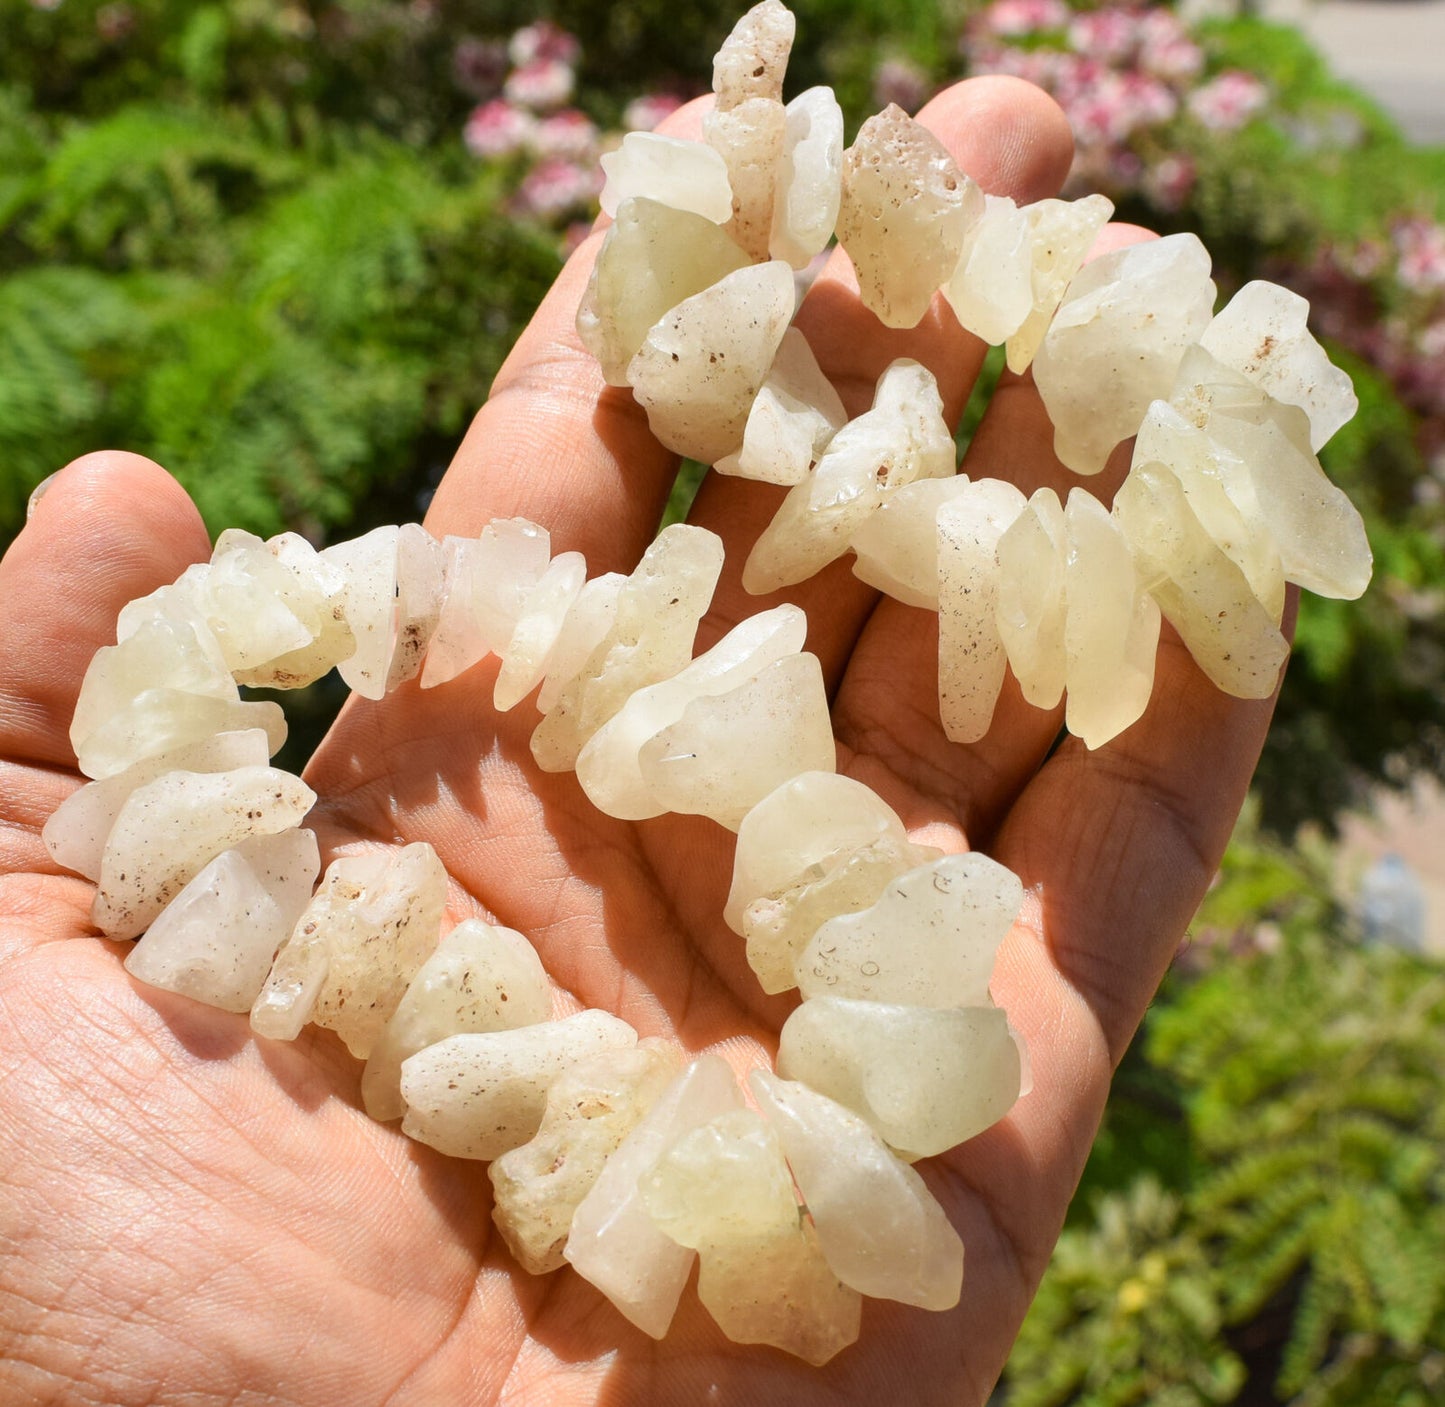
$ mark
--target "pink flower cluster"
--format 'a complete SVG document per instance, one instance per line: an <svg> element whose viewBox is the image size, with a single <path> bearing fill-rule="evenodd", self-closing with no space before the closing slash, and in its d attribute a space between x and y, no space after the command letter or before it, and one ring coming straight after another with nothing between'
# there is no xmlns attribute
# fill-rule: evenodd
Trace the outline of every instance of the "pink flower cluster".
<svg viewBox="0 0 1445 1407"><path fill-rule="evenodd" d="M517 213L550 222L589 212L601 190L602 179L598 160L601 136L595 124L580 110L565 106L574 92L580 48L575 37L546 21L538 21L515 32L504 47L490 41L463 40L454 56L454 73L468 91L497 93L473 109L463 129L463 140L473 155L486 160L521 160L526 168L512 202Z"/></svg>
<svg viewBox="0 0 1445 1407"><path fill-rule="evenodd" d="M576 38L548 21L538 21L518 30L506 41L462 39L453 56L453 74L460 88L481 100L463 125L463 140L474 156L487 161L515 161L521 173L511 206L516 214L565 227L568 244L584 235L604 181L598 158L611 142L584 112L566 105L573 95L581 52ZM670 93L653 93L633 99L624 113L623 124L628 130L652 130L681 104L682 99Z"/></svg>
<svg viewBox="0 0 1445 1407"><path fill-rule="evenodd" d="M973 73L1005 73L1031 81L1051 93L1069 115L1077 143L1072 185L1077 189L1101 189L1113 195L1141 194L1160 207L1175 209L1187 198L1195 178L1194 162L1171 137L1175 121L1190 121L1211 131L1234 130L1262 111L1270 98L1266 87L1252 75L1230 70L1201 83L1206 53L1176 14L1164 6L1117 3L1077 12L1063 0L995 0L972 18L960 47Z"/></svg>
<svg viewBox="0 0 1445 1407"><path fill-rule="evenodd" d="M1324 248L1307 267L1291 274L1291 284L1312 300L1312 319L1322 333L1359 354L1390 380L1398 396L1418 416L1417 439L1440 477L1445 477L1445 226L1424 216L1410 215L1394 219L1383 238Z"/></svg>
<svg viewBox="0 0 1445 1407"><path fill-rule="evenodd" d="M1267 86L1256 76L1242 70L1230 69L1220 73L1207 83L1195 89L1187 97L1187 107L1190 115L1211 131L1220 132L1234 131L1243 126L1268 105L1270 95Z"/></svg>

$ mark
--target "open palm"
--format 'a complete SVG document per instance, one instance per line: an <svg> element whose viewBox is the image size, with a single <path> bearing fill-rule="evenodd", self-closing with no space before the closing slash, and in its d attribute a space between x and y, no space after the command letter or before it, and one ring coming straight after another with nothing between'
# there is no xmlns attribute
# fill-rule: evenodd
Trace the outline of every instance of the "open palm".
<svg viewBox="0 0 1445 1407"><path fill-rule="evenodd" d="M689 1294L663 1343L642 1337L569 1269L539 1280L517 1272L490 1224L486 1168L436 1155L360 1112L357 1065L330 1034L313 1029L292 1046L252 1039L244 1020L134 985L89 922L90 884L56 872L38 839L42 822L78 781L65 730L89 654L112 639L116 611L210 551L195 509L163 471L130 455L79 460L51 483L0 570L0 1355L0 1397L5 1403L462 1404L525 1402L982 1402L994 1381L1049 1255L1102 1110L1109 1077L1213 872L1262 741L1271 707L1218 695L1167 632L1149 714L1104 750L1054 744L1060 717L1027 708L1010 681L989 737L969 749L946 742L934 712L936 618L877 598L837 565L787 596L805 607L832 698L840 768L875 788L922 839L946 849L983 848L1021 875L1031 899L1001 953L993 990L1032 1051L1035 1090L986 1135L921 1167L968 1245L963 1302L946 1315L869 1302L860 1341L822 1370L725 1341ZM453 876L452 916L488 915L529 935L556 983L556 1011L599 1006L691 1050L718 1045L740 1070L769 1061L792 998L763 996L722 918L733 840L711 822L669 816L634 825L595 813L572 776L538 774L527 747L535 711L492 712L490 664L434 691L408 686L378 705L353 700L309 767L323 852L429 840ZM475 534L489 518L523 514L550 527L555 549L583 550L591 572L631 569L655 528L675 466L627 395L606 388L570 329L597 239L575 256L510 360L434 501L431 531ZM1031 201L1056 191L1071 155L1064 119L1042 94L1009 80L976 80L938 98L923 117L986 189ZM841 256L817 283L798 321L854 414L866 406L876 374L895 356L912 355L936 372L949 415L961 414L984 350L941 309L910 333L886 332L858 305ZM1005 378L970 449L967 473L1065 486L1045 416L1028 380ZM729 561L700 645L765 605L741 592L740 563L778 501L773 489L709 476L692 517L723 536Z"/></svg>

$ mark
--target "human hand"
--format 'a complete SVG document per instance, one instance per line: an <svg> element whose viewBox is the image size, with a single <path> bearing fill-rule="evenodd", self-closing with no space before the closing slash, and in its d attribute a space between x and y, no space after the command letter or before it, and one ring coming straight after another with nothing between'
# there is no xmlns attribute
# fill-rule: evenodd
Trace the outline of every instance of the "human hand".
<svg viewBox="0 0 1445 1407"><path fill-rule="evenodd" d="M172 479L134 456L97 455L62 471L0 568L0 806L0 1046L0 1396L5 1402L409 1404L522 1400L644 1402L983 1401L999 1372L1051 1250L1102 1110L1109 1078L1215 868L1262 742L1271 706L1217 693L1166 629L1152 703L1143 719L1096 753L1070 738L1053 750L1061 716L1028 708L1010 681L988 737L967 748L944 739L935 706L936 617L877 598L838 564L786 595L804 607L832 700L840 770L867 783L934 846L983 849L1019 874L1032 896L1000 955L992 991L1030 1046L1035 1088L995 1128L920 1168L968 1246L962 1303L941 1315L870 1301L860 1341L822 1369L725 1340L690 1295L662 1343L641 1336L569 1269L538 1280L518 1272L491 1226L485 1167L438 1156L361 1113L357 1065L331 1034L311 1028L294 1045L255 1040L240 1018L134 985L89 922L90 885L56 871L38 837L43 820L77 783L66 727L90 653L111 640L118 608L209 555L200 519ZM490 663L447 685L349 705L308 769L323 855L428 840L452 875L451 917L492 917L531 938L557 986L557 1008L602 1007L691 1051L718 1046L739 1070L768 1063L792 998L763 996L721 914L731 868L731 837L696 817L621 823L594 812L572 776L539 774L528 750L532 711L492 712ZM596 238L576 255L509 361L434 501L431 531L475 534L488 519L521 514L549 526L555 548L583 551L592 573L632 567L654 530L675 468L628 395L608 389L571 330ZM836 255L798 321L854 414L889 360L912 355L936 372L949 416L959 417L984 353L941 304L912 332L887 332L855 303L846 258ZM937 98L923 117L986 189L1030 201L1055 192L1071 152L1063 116L1037 91L1008 80L975 80ZM1004 377L964 468L1032 488L1072 481L1052 457L1050 426L1028 380ZM758 484L708 477L692 517L723 536L729 561L698 647L769 603L741 592L740 566L779 495Z"/></svg>

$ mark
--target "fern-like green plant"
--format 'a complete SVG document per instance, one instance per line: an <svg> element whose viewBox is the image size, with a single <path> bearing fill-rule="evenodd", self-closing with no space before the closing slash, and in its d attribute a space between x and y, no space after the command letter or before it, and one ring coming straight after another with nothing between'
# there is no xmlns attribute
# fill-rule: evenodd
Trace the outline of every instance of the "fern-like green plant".
<svg viewBox="0 0 1445 1407"><path fill-rule="evenodd" d="M1216 1244L1229 1319L1241 1322L1282 1298L1294 1301L1292 1329L1280 1360L1278 1387L1285 1400L1314 1386L1317 1401L1342 1404L1356 1399L1319 1394L1318 1380L1350 1342L1357 1357L1362 1339L1395 1360L1418 1362L1445 1338L1445 1123L1439 1100L1439 1073L1445 1066L1445 971L1405 954L1308 934L1240 968L1223 968L1151 1023L1150 1054L1192 1088L1186 1099L1196 1151L1206 1165L1189 1199L1199 1235Z"/></svg>
<svg viewBox="0 0 1445 1407"><path fill-rule="evenodd" d="M1223 1320L1220 1277L1199 1241L1181 1223L1179 1198L1166 1193L1152 1177L1140 1178L1127 1192L1104 1197L1094 1209L1092 1227L1066 1230L1059 1243L1047 1277L1025 1323L1010 1365L1007 1396L1008 1407L1135 1407L1199 1407L1232 1401L1244 1378L1243 1366L1219 1334Z"/></svg>

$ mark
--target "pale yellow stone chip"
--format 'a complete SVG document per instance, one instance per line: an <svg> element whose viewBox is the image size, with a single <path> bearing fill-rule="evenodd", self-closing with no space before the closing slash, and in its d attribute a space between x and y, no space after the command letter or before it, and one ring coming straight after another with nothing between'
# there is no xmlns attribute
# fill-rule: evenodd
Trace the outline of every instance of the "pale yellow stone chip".
<svg viewBox="0 0 1445 1407"><path fill-rule="evenodd" d="M924 1007L986 1006L997 948L1010 931L1022 901L1022 884L1012 872L980 853L966 853L939 858L893 879L869 908L829 919L817 931L796 962L797 985L804 999L828 995Z"/></svg>
<svg viewBox="0 0 1445 1407"><path fill-rule="evenodd" d="M782 147L775 184L769 251L771 257L785 259L796 269L801 269L827 246L837 222L841 196L844 125L842 111L830 88L814 87L798 95L786 105Z"/></svg>
<svg viewBox="0 0 1445 1407"><path fill-rule="evenodd" d="M1249 505L1276 545L1285 577L1322 596L1355 600L1367 587L1372 571L1372 555L1361 516L1344 492L1328 480L1310 447L1310 422L1304 409L1276 400L1243 374L1226 367L1201 347L1192 347L1183 360L1171 400L1181 413L1245 465L1249 480Z"/></svg>
<svg viewBox="0 0 1445 1407"><path fill-rule="evenodd" d="M995 1007L936 1009L823 996L802 1003L785 1022L780 1037L777 1065L779 1076L800 1081L863 1117L888 1145L909 1159L941 1153L978 1134L1002 1117L1016 1101L1020 1088L1020 1058L1004 1013Z"/></svg>
<svg viewBox="0 0 1445 1407"><path fill-rule="evenodd" d="M732 216L724 228L728 235L754 260L768 260L770 238L773 225L776 184L784 149L786 117L783 103L770 98L749 98L728 109L718 108L703 117L703 139L724 157L732 196Z"/></svg>
<svg viewBox="0 0 1445 1407"><path fill-rule="evenodd" d="M753 676L722 694L701 696L689 703L677 720L643 745L637 757L641 774L661 808L677 814L702 814L734 832L750 810L781 783L801 772L828 771L836 766L836 750L820 660L811 653L795 653L772 662Z"/></svg>
<svg viewBox="0 0 1445 1407"><path fill-rule="evenodd" d="M112 938L132 938L143 932L177 893L215 856L249 838L274 834L297 826L316 800L315 793L298 778L272 767L254 766L221 773L169 772L134 789L121 807L104 846L92 915L95 925Z"/></svg>
<svg viewBox="0 0 1445 1407"><path fill-rule="evenodd" d="M1116 522L1092 494L1075 487L1064 508L1068 548L1065 572L1066 727L1092 749L1105 744L1142 716L1152 692L1161 616L1159 607L1139 579L1129 546Z"/></svg>
<svg viewBox="0 0 1445 1407"><path fill-rule="evenodd" d="M775 1130L815 1229L821 1251L838 1279L868 1297L892 1299L938 1312L958 1304L964 1267L964 1244L920 1176L893 1153L865 1121L835 1101L802 1085L756 1069L748 1079L759 1108Z"/></svg>
<svg viewBox="0 0 1445 1407"><path fill-rule="evenodd" d="M795 36L796 22L794 15L780 0L762 0L740 18L713 59L713 83L717 110L726 111L754 99L780 100L788 61Z"/></svg>
<svg viewBox="0 0 1445 1407"><path fill-rule="evenodd" d="M604 213L615 217L624 201L634 198L647 198L681 211L691 212L720 225L732 218L732 197L725 161L719 153L702 142L684 140L653 132L631 132L614 151L603 154L600 160L605 179L599 202Z"/></svg>
<svg viewBox="0 0 1445 1407"><path fill-rule="evenodd" d="M1349 374L1334 365L1307 327L1309 301L1290 290L1258 279L1244 285L1205 330L1199 341L1205 350L1222 363L1243 374L1276 399L1303 409L1311 422L1310 445L1315 453L1358 411L1358 400Z"/></svg>
<svg viewBox="0 0 1445 1407"><path fill-rule="evenodd" d="M1163 613L1178 632L1192 656L1217 687L1239 698L1267 698L1274 692L1290 648L1269 611L1259 602L1245 577L1205 531L1195 515L1177 478L1162 464L1136 464L1116 496L1112 511L1134 554L1136 565Z"/></svg>
<svg viewBox="0 0 1445 1407"><path fill-rule="evenodd" d="M680 1072L680 1059L664 1042L649 1039L630 1049L608 1050L574 1062L549 1086L543 1119L534 1138L494 1160L488 1169L494 1196L492 1218L519 1264L531 1274L544 1274L566 1265L564 1250L575 1210L600 1176L605 1163Z"/></svg>
<svg viewBox="0 0 1445 1407"><path fill-rule="evenodd" d="M854 537L897 489L921 479L954 475L955 450L934 376L927 368L907 358L890 363L878 381L871 410L849 422L833 436L811 474L791 490L754 545L742 572L744 589L760 595L806 579L847 551Z"/></svg>
<svg viewBox="0 0 1445 1407"><path fill-rule="evenodd" d="M601 1010L586 1010L564 1019L506 1030L453 1035L410 1056L401 1066L401 1092L407 1106L401 1131L449 1156L489 1161L533 1138L542 1120L549 1087L572 1062L609 1050L630 1048L636 1044L636 1033L628 1024Z"/></svg>
<svg viewBox="0 0 1445 1407"><path fill-rule="evenodd" d="M721 1113L741 1107L742 1097L730 1067L715 1054L700 1056L666 1088L609 1159L577 1209L563 1254L579 1274L600 1290L631 1323L657 1340L666 1334L695 1258L695 1252L677 1243L658 1228L642 1203L639 1182L678 1138Z"/></svg>
<svg viewBox="0 0 1445 1407"><path fill-rule="evenodd" d="M1052 488L1037 489L1022 512L998 539L997 555L1000 568L995 620L1008 661L1026 701L1037 708L1054 708L1065 690L1066 659L1064 646L1066 540L1064 510Z"/></svg>
<svg viewBox="0 0 1445 1407"><path fill-rule="evenodd" d="M1001 536L1025 508L1025 496L1013 485L1001 480L974 480L967 489L940 506L936 516L939 595L939 657L938 686L941 719L947 736L954 741L975 742L987 734L1004 677L1006 658L996 616L999 576L997 549Z"/></svg>
<svg viewBox="0 0 1445 1407"><path fill-rule="evenodd" d="M722 567L723 547L717 535L696 526L673 524L657 536L630 577L619 587L608 631L592 651L585 664L562 689L531 737L531 750L538 765L549 772L573 769L586 742L624 707L629 698L640 689L674 676L689 663L697 624L708 607Z"/></svg>
<svg viewBox="0 0 1445 1407"><path fill-rule="evenodd" d="M776 662L801 650L808 629L805 614L796 606L784 605L742 621L711 648L669 678L637 690L584 745L576 761L577 778L593 804L606 814L623 819L643 819L669 810L641 768L640 753L645 744L679 720L692 702L707 696L727 693ZM755 744L750 737L741 740L744 749Z"/></svg>
<svg viewBox="0 0 1445 1407"><path fill-rule="evenodd" d="M641 1194L648 1213L667 1235L699 1253L698 1298L732 1342L772 1344L819 1367L856 1339L860 1326L861 1296L841 1283L820 1252L816 1231L800 1214L786 1162L773 1129L752 1109L724 1113L679 1138L641 1181Z"/></svg>
<svg viewBox="0 0 1445 1407"><path fill-rule="evenodd" d="M248 1012L267 977L275 953L306 906L320 867L316 837L310 830L288 829L277 834L252 838L219 854L203 867L166 906L126 956L125 969L139 981L236 1014Z"/></svg>
<svg viewBox="0 0 1445 1407"><path fill-rule="evenodd" d="M1055 451L1064 465L1082 475L1100 472L1114 447L1135 432L1151 400L1169 397L1184 351L1197 341L1211 319L1216 292L1209 255L1195 235L1179 234L1114 250L1084 266L1074 278L1033 360L1035 383L1055 430Z"/></svg>
<svg viewBox="0 0 1445 1407"><path fill-rule="evenodd" d="M847 417L840 397L823 373L803 334L792 326L786 330L768 374L749 410L741 448L719 460L714 467L720 473L788 486L803 482Z"/></svg>
<svg viewBox="0 0 1445 1407"><path fill-rule="evenodd" d="M139 787L173 771L220 773L247 766L265 766L269 757L267 736L260 728L237 732L222 732L146 758L104 780L91 782L71 793L51 815L42 830L42 839L55 862L92 880L98 880L105 842L125 801Z"/></svg>
<svg viewBox="0 0 1445 1407"><path fill-rule="evenodd" d="M988 344L997 345L1016 335L1033 307L1033 268L1030 217L1010 197L986 195L982 211L971 222L958 263L942 289L961 325Z"/></svg>
<svg viewBox="0 0 1445 1407"><path fill-rule="evenodd" d="M912 328L923 318L932 300L957 265L969 227L983 212L983 195L974 182L962 173L938 139L894 104L864 122L852 146L844 153L842 187L836 234L857 270L860 300L888 327Z"/></svg>
<svg viewBox="0 0 1445 1407"><path fill-rule="evenodd" d="M415 975L437 944L446 896L447 874L430 845L418 842L394 851L337 857L328 867L313 898L280 951L266 983L252 1006L251 1025L257 1034L276 1039L294 1039L308 1020L336 1031L355 1057L366 1059Z"/></svg>
<svg viewBox="0 0 1445 1407"><path fill-rule="evenodd" d="M678 210L643 196L623 200L603 241L578 310L577 329L582 342L597 359L609 385L628 386L627 368L651 329L670 309L751 262L748 255L718 224L696 213Z"/></svg>
<svg viewBox="0 0 1445 1407"><path fill-rule="evenodd" d="M1066 292L1114 210L1113 203L1104 195L1094 194L1075 201L1044 199L1023 208L1028 218L1032 274L1032 308L1016 332L1007 338L1007 364L1010 370L1020 375L1031 363Z"/></svg>
<svg viewBox="0 0 1445 1407"><path fill-rule="evenodd" d="M728 926L747 940L747 958L765 992L780 992L794 986L797 956L820 926L835 915L864 909L874 902L892 879L940 855L936 849L912 845L899 818L870 788L848 777L817 770L800 775L777 787L744 817L739 828L731 886L724 914Z"/></svg>

